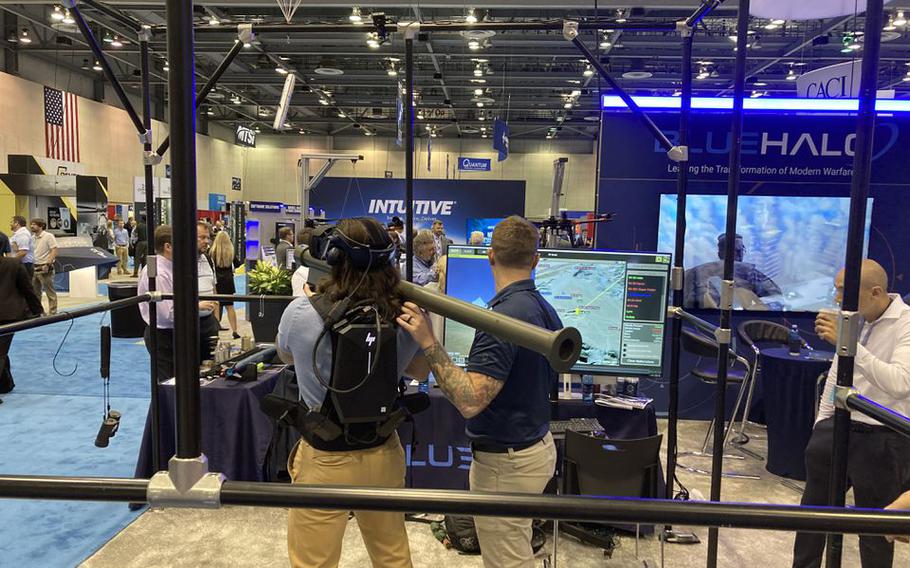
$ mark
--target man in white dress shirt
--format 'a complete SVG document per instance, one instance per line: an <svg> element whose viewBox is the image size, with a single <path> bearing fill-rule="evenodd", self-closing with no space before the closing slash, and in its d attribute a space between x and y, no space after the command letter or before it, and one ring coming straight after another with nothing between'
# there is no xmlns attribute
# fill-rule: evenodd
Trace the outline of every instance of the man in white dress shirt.
<svg viewBox="0 0 910 568"><path fill-rule="evenodd" d="M862 395L905 415L910 414L910 309L897 294L888 294L888 278L883 268L876 261L864 260L862 267L858 310L865 320L860 336L855 357L854 388ZM910 487L910 440L858 412L851 412L851 428L849 442L847 472L849 484L853 487L856 507L884 508ZM807 474L806 486L801 501L801 505L826 505L828 499L833 437L834 396L837 377L837 362L836 358L828 374L817 420L805 454ZM793 566L799 568L820 566L825 543L825 534L798 533L795 540ZM859 536L862 567L891 567L893 560L893 545L882 536ZM821 313L816 321L816 331L821 338L834 346L837 341L837 324L832 315ZM835 281L838 303L843 295L844 274L841 270Z"/></svg>

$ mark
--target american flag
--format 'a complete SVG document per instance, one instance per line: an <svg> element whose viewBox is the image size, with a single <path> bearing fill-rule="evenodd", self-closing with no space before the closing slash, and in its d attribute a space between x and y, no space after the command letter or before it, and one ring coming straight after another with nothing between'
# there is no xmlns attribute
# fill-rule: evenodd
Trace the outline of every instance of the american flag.
<svg viewBox="0 0 910 568"><path fill-rule="evenodd" d="M78 110L77 99L75 95L44 86L46 150L47 157L55 159L76 162L80 162L80 154L78 124Z"/></svg>

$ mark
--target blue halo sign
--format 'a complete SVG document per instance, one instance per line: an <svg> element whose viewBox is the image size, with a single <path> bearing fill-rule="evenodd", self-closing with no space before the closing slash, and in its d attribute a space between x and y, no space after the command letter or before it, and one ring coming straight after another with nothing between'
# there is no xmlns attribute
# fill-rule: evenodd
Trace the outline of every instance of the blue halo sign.
<svg viewBox="0 0 910 568"><path fill-rule="evenodd" d="M474 158L466 157L458 157L458 169L461 171L471 171L475 172L482 171L491 171L491 159Z"/></svg>

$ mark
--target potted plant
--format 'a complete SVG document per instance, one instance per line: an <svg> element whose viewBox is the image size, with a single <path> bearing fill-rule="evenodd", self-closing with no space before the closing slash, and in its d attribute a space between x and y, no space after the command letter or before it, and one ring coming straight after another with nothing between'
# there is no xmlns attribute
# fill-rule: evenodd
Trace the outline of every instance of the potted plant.
<svg viewBox="0 0 910 568"><path fill-rule="evenodd" d="M250 271L248 275L248 285L249 293L253 295L272 296L290 296L292 292L291 281L292 273L279 268L267 262L258 261L254 270ZM248 301L247 308L255 340L261 343L274 342L276 337L281 316L291 300L275 301Z"/></svg>

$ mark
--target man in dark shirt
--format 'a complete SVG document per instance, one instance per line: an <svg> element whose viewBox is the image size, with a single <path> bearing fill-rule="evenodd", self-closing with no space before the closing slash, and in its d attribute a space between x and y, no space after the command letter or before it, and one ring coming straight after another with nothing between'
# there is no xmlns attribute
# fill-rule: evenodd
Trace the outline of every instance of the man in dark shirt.
<svg viewBox="0 0 910 568"><path fill-rule="evenodd" d="M276 258L277 266L281 269L288 270L292 270L293 262L293 251L294 247L293 238L293 230L289 227L282 227L278 233L279 240L276 246Z"/></svg>
<svg viewBox="0 0 910 568"><path fill-rule="evenodd" d="M0 231L0 257L7 255L11 252L11 246L9 238L4 232Z"/></svg>
<svg viewBox="0 0 910 568"><path fill-rule="evenodd" d="M555 473L556 453L549 427L550 413L549 398L558 376L543 356L478 330L464 371L456 366L434 336L427 318L415 304L406 301L397 322L417 340L438 383L447 397L467 420L466 433L472 443L473 459L470 472L471 490L488 492L541 493ZM531 274L539 259L537 252L538 230L524 218L512 216L499 223L493 233L489 258L497 293L488 305L492 310L550 330L560 329L562 325L555 311L536 290ZM532 521L527 519L476 517L475 522L485 567L534 566L531 543Z"/></svg>
<svg viewBox="0 0 910 568"><path fill-rule="evenodd" d="M25 267L17 259L0 257L0 318L0 326L32 317L41 315L43 311L42 305L31 284L31 280ZM0 393L6 393L11 391L15 385L10 369L10 362L8 354L13 338L13 334L0 336Z"/></svg>
<svg viewBox="0 0 910 568"><path fill-rule="evenodd" d="M148 233L145 214L139 220L138 224L134 228L130 238L134 249L134 264L133 277L138 277L139 270L145 266L147 261L148 245Z"/></svg>

